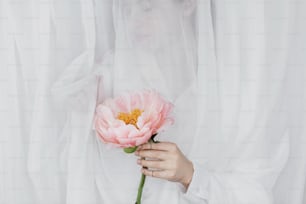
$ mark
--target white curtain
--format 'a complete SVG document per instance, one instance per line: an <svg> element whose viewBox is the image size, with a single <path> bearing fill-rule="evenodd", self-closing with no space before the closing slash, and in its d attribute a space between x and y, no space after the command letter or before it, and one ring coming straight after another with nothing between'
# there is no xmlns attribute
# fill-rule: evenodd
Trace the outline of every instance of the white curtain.
<svg viewBox="0 0 306 204"><path fill-rule="evenodd" d="M282 0L264 0L260 1L242 0L185 0L186 6L194 11L190 15L195 37L194 44L185 45L186 61L179 61L196 73L186 72L189 85L196 90L197 115L195 127L186 125L186 129L170 130L173 134L196 129L193 143L179 134L177 140L186 154L196 165L195 177L199 183L193 182L184 203L233 204L250 203L301 204L306 203L305 193L306 157L305 142L306 78L306 26L306 1ZM115 84L113 69L120 71L120 67L128 65L151 63L152 59L143 53L137 55L139 61L132 61L129 54L120 51L129 48L125 38L121 38L124 26L120 24L122 3L128 0L31 0L21 1L0 0L0 204L54 204L113 203L123 203L126 192L115 191L110 185L116 186L116 178L108 178L110 168L121 166L95 137L92 131L92 121L96 103L126 87L124 82ZM148 179L148 190L143 203L167 203L173 190L184 195L170 184ZM117 173L122 180L129 176L139 178L136 165L125 171L121 169L110 173ZM184 112L184 105L195 105L187 98L194 95L192 91L179 99L176 105ZM172 99L178 96L173 81L165 80L169 84ZM155 194L154 189L160 187L159 198L151 199ZM132 199L136 192L133 186L129 193ZM177 198L171 203L183 203ZM114 194L120 194L115 198L107 198ZM175 142L175 137L164 137ZM130 89L138 85L130 83ZM132 159L123 162L126 166ZM210 187L205 187L208 178Z"/></svg>

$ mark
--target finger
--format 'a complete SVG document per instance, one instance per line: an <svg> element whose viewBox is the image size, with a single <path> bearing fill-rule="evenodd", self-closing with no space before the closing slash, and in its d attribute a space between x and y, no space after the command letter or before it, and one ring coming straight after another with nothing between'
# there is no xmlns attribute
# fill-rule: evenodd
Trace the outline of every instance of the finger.
<svg viewBox="0 0 306 204"><path fill-rule="evenodd" d="M156 150L165 151L169 151L175 148L176 146L176 144L169 142L160 142L158 143L146 143L142 145L141 144L138 148L138 150Z"/></svg>
<svg viewBox="0 0 306 204"><path fill-rule="evenodd" d="M165 151L153 150L139 150L141 151L137 151L136 150L135 155L141 157L154 159L163 160L167 159L167 153Z"/></svg>
<svg viewBox="0 0 306 204"><path fill-rule="evenodd" d="M161 172L166 170L151 170L146 168L142 168L141 171L144 175L152 177L155 177L155 175L157 172ZM159 178L158 176L157 178Z"/></svg>
<svg viewBox="0 0 306 204"><path fill-rule="evenodd" d="M168 164L168 162L155 160L156 161L151 160L139 159L137 160L137 164L138 164L142 166L147 168L151 168L161 170L167 170L171 167Z"/></svg>
<svg viewBox="0 0 306 204"><path fill-rule="evenodd" d="M169 180L171 180L173 176L174 177L172 172L168 170L158 170L152 171L148 169L144 168L141 169L143 170L141 170L144 175L156 178L164 179Z"/></svg>

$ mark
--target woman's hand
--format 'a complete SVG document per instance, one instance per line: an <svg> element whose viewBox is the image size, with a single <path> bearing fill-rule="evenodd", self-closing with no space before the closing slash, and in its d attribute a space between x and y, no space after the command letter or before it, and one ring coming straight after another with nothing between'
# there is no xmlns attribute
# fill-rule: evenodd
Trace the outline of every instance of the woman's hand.
<svg viewBox="0 0 306 204"><path fill-rule="evenodd" d="M179 182L183 184L187 189L192 179L194 170L192 162L185 157L176 144L168 142L160 142L158 143L147 143L139 146L135 154L140 157L137 162L139 165L143 166L142 173L148 176L164 179L175 182Z"/></svg>

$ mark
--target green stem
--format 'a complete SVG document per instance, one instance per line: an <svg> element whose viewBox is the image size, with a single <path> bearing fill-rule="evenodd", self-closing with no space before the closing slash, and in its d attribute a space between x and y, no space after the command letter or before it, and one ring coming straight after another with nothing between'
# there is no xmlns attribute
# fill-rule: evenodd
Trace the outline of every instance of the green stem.
<svg viewBox="0 0 306 204"><path fill-rule="evenodd" d="M138 189L137 199L135 204L141 204L141 199L144 185L146 177L144 174L142 174Z"/></svg>
<svg viewBox="0 0 306 204"><path fill-rule="evenodd" d="M135 204L141 204L141 201L143 189L145 183L146 177L144 174L142 174L138 189L137 199ZM158 143L158 141L155 141L154 138L157 134L155 134L150 138L149 142ZM145 166L144 168L146 168Z"/></svg>

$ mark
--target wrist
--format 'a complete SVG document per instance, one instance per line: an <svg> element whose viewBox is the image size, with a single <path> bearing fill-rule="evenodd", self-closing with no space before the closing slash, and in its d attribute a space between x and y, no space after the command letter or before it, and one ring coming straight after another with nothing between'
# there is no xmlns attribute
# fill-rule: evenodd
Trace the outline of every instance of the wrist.
<svg viewBox="0 0 306 204"><path fill-rule="evenodd" d="M192 162L188 162L190 163L187 173L186 173L184 178L183 179L181 183L183 184L186 189L188 189L189 185L191 182L193 177L194 171L193 163Z"/></svg>

